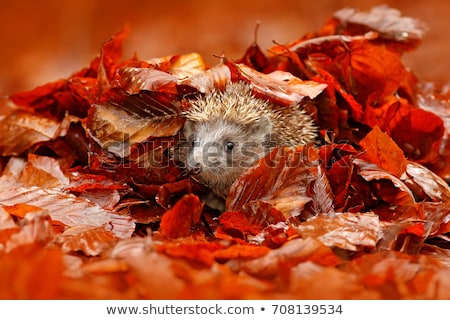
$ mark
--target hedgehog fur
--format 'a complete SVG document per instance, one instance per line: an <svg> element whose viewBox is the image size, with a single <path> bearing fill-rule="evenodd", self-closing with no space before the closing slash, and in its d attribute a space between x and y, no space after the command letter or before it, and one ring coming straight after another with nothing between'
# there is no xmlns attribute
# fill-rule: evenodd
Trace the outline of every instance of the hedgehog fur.
<svg viewBox="0 0 450 320"><path fill-rule="evenodd" d="M314 142L317 138L317 128L312 117L299 105L285 108L253 96L251 85L244 82L228 83L225 90L214 90L189 101L190 107L186 114L186 122L183 129L184 139L179 148L179 160L184 163L188 172L196 176L199 181L207 185L217 197L225 199L232 184L245 169L264 156L275 146L296 146Z"/></svg>

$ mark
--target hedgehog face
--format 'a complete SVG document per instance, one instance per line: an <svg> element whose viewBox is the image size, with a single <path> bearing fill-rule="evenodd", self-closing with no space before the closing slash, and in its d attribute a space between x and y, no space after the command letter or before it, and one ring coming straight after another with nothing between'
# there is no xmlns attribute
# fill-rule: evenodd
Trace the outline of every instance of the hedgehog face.
<svg viewBox="0 0 450 320"><path fill-rule="evenodd" d="M200 181L211 187L213 191L219 195L225 197L234 180L247 168L269 151L270 131L270 126L266 118L255 122L250 126L244 126L221 119L206 121L187 121L184 128L184 135L186 139L187 154L185 163L188 172L197 176Z"/></svg>

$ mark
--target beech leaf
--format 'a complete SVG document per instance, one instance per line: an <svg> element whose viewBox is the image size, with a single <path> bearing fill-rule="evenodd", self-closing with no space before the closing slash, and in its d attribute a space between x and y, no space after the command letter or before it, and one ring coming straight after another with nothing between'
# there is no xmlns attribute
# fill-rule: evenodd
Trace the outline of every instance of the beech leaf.
<svg viewBox="0 0 450 320"><path fill-rule="evenodd" d="M287 220L287 218L301 214L303 208L311 199L308 190L310 185L317 177L318 154L313 147L305 146L306 147L288 148L276 148L266 156L258 161L255 166L248 169L233 183L226 202L226 211L236 211L253 201L260 201L268 203L283 214Z"/></svg>
<svg viewBox="0 0 450 320"><path fill-rule="evenodd" d="M381 131L378 126L375 126L364 139L360 140L360 145L366 152L361 157L368 161L378 165L381 168L399 178L405 171L407 165L407 161L402 151L392 139L386 134Z"/></svg>
<svg viewBox="0 0 450 320"><path fill-rule="evenodd" d="M160 227L160 232L167 237L173 239L190 235L192 227L199 222L203 207L203 203L200 202L198 196L191 194L187 194L180 199L170 210L166 211L162 217Z"/></svg>
<svg viewBox="0 0 450 320"><path fill-rule="evenodd" d="M374 248L382 237L382 228L378 216L372 213L360 213L356 214L350 213L336 213L335 217L329 217L322 215L316 216L294 228L304 237L313 237L329 247L335 247L347 250L355 251L359 251L363 248Z"/></svg>
<svg viewBox="0 0 450 320"><path fill-rule="evenodd" d="M400 11L385 5L374 6L369 12L360 11L354 8L346 8L338 10L334 13L334 17L339 19L343 25L350 24L356 24L364 26L372 30L380 33L382 37L383 37L397 41L402 41L421 40L427 30L426 25L421 21L417 19L402 16Z"/></svg>

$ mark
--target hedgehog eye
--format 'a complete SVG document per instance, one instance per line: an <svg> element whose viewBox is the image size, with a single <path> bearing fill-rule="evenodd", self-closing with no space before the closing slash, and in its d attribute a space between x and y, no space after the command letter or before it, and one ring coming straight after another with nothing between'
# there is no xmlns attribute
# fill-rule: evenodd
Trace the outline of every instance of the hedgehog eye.
<svg viewBox="0 0 450 320"><path fill-rule="evenodd" d="M199 145L199 141L194 139L192 142L192 147L197 147Z"/></svg>
<svg viewBox="0 0 450 320"><path fill-rule="evenodd" d="M232 151L234 147L234 143L232 142L227 142L226 145L226 151Z"/></svg>

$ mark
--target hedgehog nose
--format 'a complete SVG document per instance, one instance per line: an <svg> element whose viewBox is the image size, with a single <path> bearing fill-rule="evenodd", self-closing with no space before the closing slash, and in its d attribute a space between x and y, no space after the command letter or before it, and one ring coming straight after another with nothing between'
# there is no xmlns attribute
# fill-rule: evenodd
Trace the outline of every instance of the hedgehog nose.
<svg viewBox="0 0 450 320"><path fill-rule="evenodd" d="M189 173L195 175L199 174L201 171L201 164L198 162L196 162L192 164L190 170L189 168Z"/></svg>

